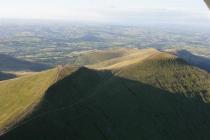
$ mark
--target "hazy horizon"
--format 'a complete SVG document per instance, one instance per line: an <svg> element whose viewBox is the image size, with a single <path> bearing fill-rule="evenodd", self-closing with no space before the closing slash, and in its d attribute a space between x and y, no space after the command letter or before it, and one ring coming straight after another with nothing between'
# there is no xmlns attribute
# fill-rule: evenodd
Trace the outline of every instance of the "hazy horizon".
<svg viewBox="0 0 210 140"><path fill-rule="evenodd" d="M16 18L25 19L58 20L90 22L103 23L110 23L126 25L137 25L143 22L147 24L167 23L188 24L188 23L201 24L208 22L210 22L210 14L207 7L203 1L204 0L188 0L184 1L180 0L158 0L154 1L150 0L105 0L107 1L99 0L79 0L75 1L71 0L47 0L43 1L39 0L19 0L18 2L14 0L0 0L1 3L0 8L0 19L8 19Z"/></svg>

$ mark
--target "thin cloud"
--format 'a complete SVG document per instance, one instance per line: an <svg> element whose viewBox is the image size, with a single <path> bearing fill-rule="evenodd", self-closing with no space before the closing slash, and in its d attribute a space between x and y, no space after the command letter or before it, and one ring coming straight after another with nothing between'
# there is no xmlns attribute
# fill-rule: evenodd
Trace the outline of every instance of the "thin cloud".
<svg viewBox="0 0 210 140"><path fill-rule="evenodd" d="M82 21L109 22L118 22L116 21L124 22L128 21L133 23L137 23L142 20L146 20L150 21L161 20L159 21L168 20L176 21L183 20L187 21L192 20L197 20L199 16L203 19L209 19L209 14L208 9L205 4L202 0L154 0L92 0L44 0L46 1L36 0L0 0L0 18L24 18L47 19L60 19Z"/></svg>

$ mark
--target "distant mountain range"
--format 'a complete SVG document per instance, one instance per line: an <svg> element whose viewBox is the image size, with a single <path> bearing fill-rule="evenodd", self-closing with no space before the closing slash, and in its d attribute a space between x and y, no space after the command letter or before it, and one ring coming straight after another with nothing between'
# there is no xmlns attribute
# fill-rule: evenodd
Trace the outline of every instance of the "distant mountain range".
<svg viewBox="0 0 210 140"><path fill-rule="evenodd" d="M8 73L2 72L0 72L0 81L3 80L11 79L17 77L15 76L17 75Z"/></svg>
<svg viewBox="0 0 210 140"><path fill-rule="evenodd" d="M210 134L210 104L210 74L203 70L188 63L183 59L169 53L159 51L155 49L129 49L121 48L119 49L88 52L77 61L84 66L71 65L59 66L56 68L41 72L36 73L11 80L0 82L0 124L1 140L64 140L68 139L77 140L179 140L209 140Z"/></svg>
<svg viewBox="0 0 210 140"><path fill-rule="evenodd" d="M20 59L15 58L9 55L1 54L0 55L0 71L40 71L44 70L49 69L49 65L48 67L47 65L34 62L32 62Z"/></svg>
<svg viewBox="0 0 210 140"><path fill-rule="evenodd" d="M210 71L210 58L205 57L197 55L195 55L190 52L186 50L176 50L169 52L175 55L180 58L184 59L187 62L192 65L194 65L202 69L204 69L208 71L209 73Z"/></svg>

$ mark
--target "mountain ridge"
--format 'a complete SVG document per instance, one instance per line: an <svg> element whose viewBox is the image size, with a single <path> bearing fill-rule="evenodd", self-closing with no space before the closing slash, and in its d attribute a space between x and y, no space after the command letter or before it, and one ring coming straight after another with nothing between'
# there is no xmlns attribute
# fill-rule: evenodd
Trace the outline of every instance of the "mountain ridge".
<svg viewBox="0 0 210 140"><path fill-rule="evenodd" d="M102 56L104 60L103 64L98 65L96 60L94 67L88 66L61 66L57 67L57 71L52 73L53 84L45 88L46 92L41 93L42 101L37 104L37 108L11 128L9 131L0 137L2 140L33 139L39 140L58 139L72 139L83 140L88 139L115 140L119 139L124 140L130 139L137 140L139 139L148 140L168 140L187 139L198 140L196 139L208 140L209 136L210 120L209 106L210 96L210 75L205 71L189 64L185 61L173 55L152 49L144 50L140 53L136 50L128 54L115 55L107 58ZM123 66L118 64L123 62Z"/></svg>

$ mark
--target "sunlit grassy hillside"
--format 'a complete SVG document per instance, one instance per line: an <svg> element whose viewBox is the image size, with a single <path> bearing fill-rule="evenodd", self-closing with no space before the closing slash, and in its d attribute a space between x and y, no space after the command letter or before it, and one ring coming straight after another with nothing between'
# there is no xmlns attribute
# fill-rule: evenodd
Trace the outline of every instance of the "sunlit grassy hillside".
<svg viewBox="0 0 210 140"><path fill-rule="evenodd" d="M127 56L140 51L138 50L140 49L133 48L127 49L129 48L112 48L110 49L100 51L102 50L100 50L92 51L84 53L83 52L80 56L79 55L75 61L76 64L83 65L88 65L102 62L108 60L121 57Z"/></svg>
<svg viewBox="0 0 210 140"><path fill-rule="evenodd" d="M4 140L63 140L67 139L80 140L160 140L209 140L210 122L210 109L209 100L210 76L207 72L188 64L184 61L172 55L149 49L144 51L141 55L139 54L132 57L120 56L117 58L112 58L101 63L106 65L97 64L90 68L82 67L71 72L62 76L61 80L49 88L42 99L37 110L33 111L31 115L23 120L13 129L0 138ZM52 78L55 73L52 71ZM13 108L19 108L19 105L15 107Z"/></svg>
<svg viewBox="0 0 210 140"><path fill-rule="evenodd" d="M32 112L35 107L40 103L44 95L46 90L56 82L61 79L66 75L70 74L76 67L71 66L73 67L64 66L66 67L58 66L60 67L46 71L38 73L34 73L14 79L0 82L0 132L5 131L18 122L27 115Z"/></svg>
<svg viewBox="0 0 210 140"><path fill-rule="evenodd" d="M191 65L190 65L183 60L172 55L165 53L160 52L160 53L154 56L139 63L133 64L128 67L124 67L119 70L118 69L117 75L137 81L140 81L146 84L148 84L155 87L166 90L173 93L177 93L190 97L200 96L205 101L209 102L210 88L210 77L209 73L204 70L202 70Z"/></svg>
<svg viewBox="0 0 210 140"><path fill-rule="evenodd" d="M55 69L48 71L19 78L1 82L0 85L0 115L0 130L4 129L17 121L31 111L32 108L39 102L40 102L41 98L43 95L45 90L51 85L55 82L56 78L57 71L58 70Z"/></svg>
<svg viewBox="0 0 210 140"><path fill-rule="evenodd" d="M117 57L111 58L110 59L89 65L88 66L88 67L98 69L120 69L120 68L128 66L132 64L138 63L144 60L154 56L160 53L158 50L151 48L148 49L130 49L134 51L132 51L125 54L127 55L122 55Z"/></svg>

